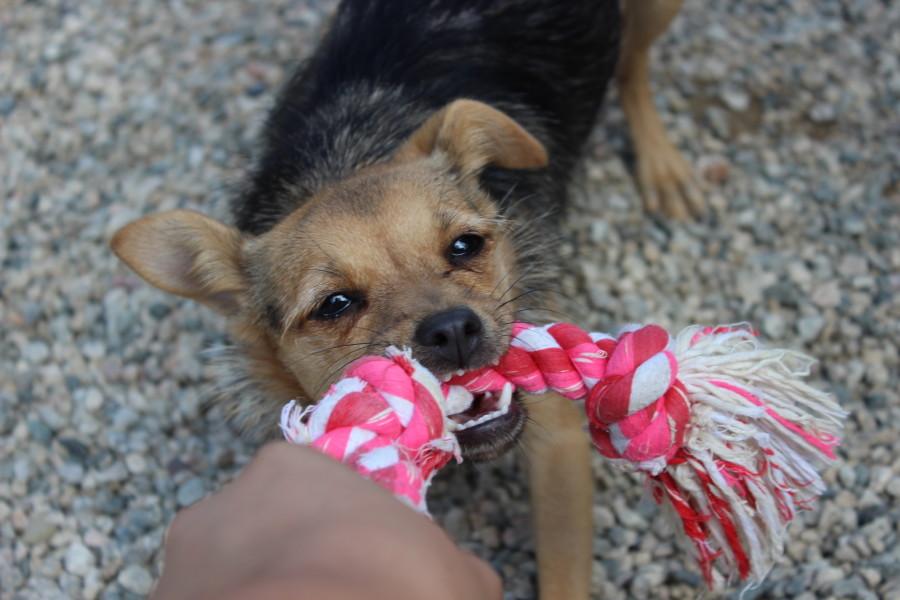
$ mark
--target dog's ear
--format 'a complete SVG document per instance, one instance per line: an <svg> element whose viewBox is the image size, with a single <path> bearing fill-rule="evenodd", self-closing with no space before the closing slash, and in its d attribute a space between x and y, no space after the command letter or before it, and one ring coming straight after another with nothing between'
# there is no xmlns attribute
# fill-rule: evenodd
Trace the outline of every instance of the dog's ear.
<svg viewBox="0 0 900 600"><path fill-rule="evenodd" d="M234 314L239 310L246 283L241 271L241 236L238 230L196 212L184 210L174 210L144 217L128 224L116 232L109 245L118 257L145 280L162 290L198 301L226 315Z"/></svg>
<svg viewBox="0 0 900 600"><path fill-rule="evenodd" d="M533 169L546 166L548 162L547 152L543 145L508 115L481 102L461 98L449 104L430 117L420 126L397 152L395 159L401 162L425 157L437 152L443 152L463 174L477 173L488 164L510 169Z"/></svg>

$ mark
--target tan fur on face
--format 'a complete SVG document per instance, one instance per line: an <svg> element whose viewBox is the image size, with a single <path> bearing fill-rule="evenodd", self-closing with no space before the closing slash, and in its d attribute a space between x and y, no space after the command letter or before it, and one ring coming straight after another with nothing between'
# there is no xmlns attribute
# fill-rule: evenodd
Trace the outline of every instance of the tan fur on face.
<svg viewBox="0 0 900 600"><path fill-rule="evenodd" d="M415 328L424 317L444 309L465 306L477 313L484 327L483 339L470 368L494 361L505 351L514 311L515 255L508 224L500 217L496 205L477 185L478 172L490 163L513 169L545 167L548 158L542 145L507 115L479 102L459 99L431 116L398 151L390 162L363 170L321 190L312 198L298 199L300 207L263 236L244 238L237 230L191 211L173 211L140 219L119 230L112 241L113 249L132 269L158 288L202 302L226 315L241 357L227 362L227 383L239 396L230 412L251 426L277 414L277 407L287 399L317 399L347 364L360 355L382 352L387 345L412 346ZM339 292L355 292L366 299L360 307L332 321L313 318L317 308L328 295ZM479 255L463 265L451 266L446 253L453 240L464 234L478 234L487 240Z"/></svg>
<svg viewBox="0 0 900 600"><path fill-rule="evenodd" d="M409 346L418 322L436 311L466 305L478 314L485 326L485 343L494 347L490 358L495 359L504 351L512 315L512 304L501 307L500 295L509 291L501 284L514 281L514 258L504 222L498 218L497 208L471 181L451 175L440 159L425 159L411 163L379 167L331 187L257 241L250 253L257 304L277 315L279 355L309 394L316 397L347 362L362 354L380 352L388 345ZM313 316L318 305L330 294L345 291L358 292L365 296L365 306L335 320L317 320ZM454 239L466 233L477 233L487 240L480 255L462 267L451 266L445 252Z"/></svg>

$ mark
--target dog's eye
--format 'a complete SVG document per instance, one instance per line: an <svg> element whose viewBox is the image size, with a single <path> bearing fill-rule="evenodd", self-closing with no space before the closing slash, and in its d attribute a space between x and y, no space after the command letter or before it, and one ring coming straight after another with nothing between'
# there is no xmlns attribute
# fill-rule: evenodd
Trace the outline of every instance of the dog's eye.
<svg viewBox="0 0 900 600"><path fill-rule="evenodd" d="M322 302L316 311L314 317L321 320L334 319L339 317L354 305L360 301L360 297L348 292L339 292L330 295Z"/></svg>
<svg viewBox="0 0 900 600"><path fill-rule="evenodd" d="M479 254L483 247L485 241L483 237L475 234L464 234L453 241L448 250L448 258L451 263L455 264L459 264Z"/></svg>

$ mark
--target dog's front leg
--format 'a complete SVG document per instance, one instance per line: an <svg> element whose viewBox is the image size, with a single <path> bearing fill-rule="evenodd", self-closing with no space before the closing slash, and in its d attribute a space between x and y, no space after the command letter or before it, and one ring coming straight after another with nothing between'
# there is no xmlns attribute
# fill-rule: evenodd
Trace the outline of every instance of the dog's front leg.
<svg viewBox="0 0 900 600"><path fill-rule="evenodd" d="M528 397L526 401L532 421L525 429L525 446L528 462L537 557L539 594L541 600L587 600L590 594L593 532L592 503L593 488L589 440L584 428L584 418L576 404L555 394Z"/></svg>

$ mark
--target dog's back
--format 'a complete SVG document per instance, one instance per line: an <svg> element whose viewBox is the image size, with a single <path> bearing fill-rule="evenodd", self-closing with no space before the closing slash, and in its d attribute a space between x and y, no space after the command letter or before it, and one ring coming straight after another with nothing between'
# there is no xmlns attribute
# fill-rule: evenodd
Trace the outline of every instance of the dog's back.
<svg viewBox="0 0 900 600"><path fill-rule="evenodd" d="M265 128L263 154L245 190L233 204L237 227L255 235L266 231L326 183L344 178L361 168L383 161L433 112L457 98L471 98L491 104L513 117L546 146L550 157L550 168L536 176L489 167L482 175L482 184L497 197L532 198L546 210L548 199L558 203L564 196L566 181L594 121L616 62L619 32L618 1L491 0L346 0L341 4L321 45L285 88Z"/></svg>

